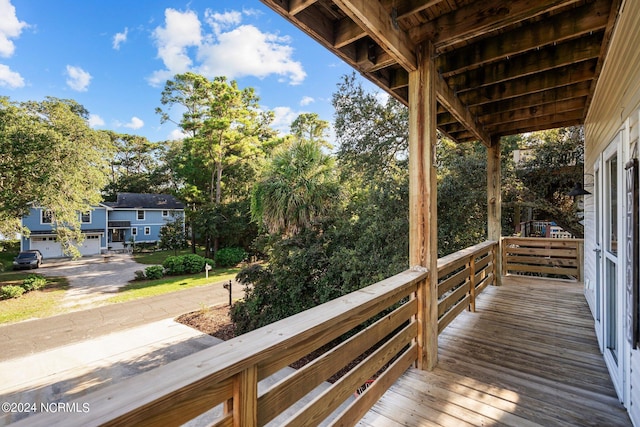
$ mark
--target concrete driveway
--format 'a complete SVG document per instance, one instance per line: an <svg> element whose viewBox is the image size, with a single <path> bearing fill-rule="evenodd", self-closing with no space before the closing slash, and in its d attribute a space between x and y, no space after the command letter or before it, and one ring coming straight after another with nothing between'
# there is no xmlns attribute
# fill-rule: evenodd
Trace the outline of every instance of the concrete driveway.
<svg viewBox="0 0 640 427"><path fill-rule="evenodd" d="M63 306L68 307L86 308L112 296L117 293L119 289L135 278L134 272L138 270L144 270L148 265L140 264L134 261L130 254L116 254L108 256L85 257L77 260L45 260L37 273L47 276L63 276L68 279L70 286L63 300Z"/></svg>

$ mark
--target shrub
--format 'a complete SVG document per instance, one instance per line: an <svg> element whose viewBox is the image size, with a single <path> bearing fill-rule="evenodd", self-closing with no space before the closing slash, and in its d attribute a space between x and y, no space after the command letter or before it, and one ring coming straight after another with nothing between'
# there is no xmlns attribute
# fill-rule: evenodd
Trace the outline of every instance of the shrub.
<svg viewBox="0 0 640 427"><path fill-rule="evenodd" d="M217 265L216 264L214 260L213 259L205 258L205 265L208 264L213 268Z"/></svg>
<svg viewBox="0 0 640 427"><path fill-rule="evenodd" d="M204 270L205 262L205 258L201 256L194 254L188 254L182 256L184 268L185 273L193 274L201 272Z"/></svg>
<svg viewBox="0 0 640 427"><path fill-rule="evenodd" d="M146 268L144 273L145 273L147 279L151 280L155 280L160 279L164 276L164 270L163 266L155 265L154 266L150 266Z"/></svg>
<svg viewBox="0 0 640 427"><path fill-rule="evenodd" d="M231 267L235 266L247 258L247 253L241 248L234 247L236 248L225 248L218 250L215 254L215 265L221 267Z"/></svg>
<svg viewBox="0 0 640 427"><path fill-rule="evenodd" d="M2 300L20 297L26 290L20 286L11 285L7 285L0 288L0 300Z"/></svg>
<svg viewBox="0 0 640 427"><path fill-rule="evenodd" d="M21 286L25 292L30 292L30 291L42 289L46 285L47 281L43 276L34 274L29 274L23 281Z"/></svg>
<svg viewBox="0 0 640 427"><path fill-rule="evenodd" d="M145 272L142 270L138 270L134 272L135 277L134 280L139 281L144 280L146 279Z"/></svg>
<svg viewBox="0 0 640 427"><path fill-rule="evenodd" d="M163 263L163 267L168 275L177 275L184 274L185 270L183 261L182 256L168 256Z"/></svg>

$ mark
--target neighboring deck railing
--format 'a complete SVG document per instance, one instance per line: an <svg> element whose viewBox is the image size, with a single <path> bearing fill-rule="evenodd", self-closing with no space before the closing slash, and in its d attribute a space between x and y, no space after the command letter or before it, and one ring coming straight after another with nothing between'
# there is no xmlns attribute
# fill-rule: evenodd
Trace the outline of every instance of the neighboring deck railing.
<svg viewBox="0 0 640 427"><path fill-rule="evenodd" d="M547 277L573 277L578 281L582 281L582 264L584 243L583 239L534 238L504 237L502 241L502 275L513 274L535 275Z"/></svg>
<svg viewBox="0 0 640 427"><path fill-rule="evenodd" d="M27 418L21 422L28 426L155 425L180 425L222 404L223 408L216 420L207 424L218 426L262 426L279 417L276 424L298 426L316 425L330 416L334 425L353 425L363 416L402 373L416 362L421 350L418 345L417 288L428 284L428 272L408 270L392 277L324 304L119 383L94 392L76 401L91 409L88 413L43 414ZM439 332L464 309L473 309L476 295L495 279L496 242L486 242L440 259L438 265L438 290ZM309 363L258 394L258 382L319 349L327 350ZM349 370L334 383L319 391L305 405L297 402L348 365ZM376 380L357 398L353 399L354 392L372 377ZM297 409L290 415L291 407L297 403Z"/></svg>

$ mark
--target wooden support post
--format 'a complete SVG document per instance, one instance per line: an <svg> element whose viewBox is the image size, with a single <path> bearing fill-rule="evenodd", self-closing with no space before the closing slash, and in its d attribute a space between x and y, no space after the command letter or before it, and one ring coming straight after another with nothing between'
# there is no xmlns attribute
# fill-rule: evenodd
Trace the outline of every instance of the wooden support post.
<svg viewBox="0 0 640 427"><path fill-rule="evenodd" d="M501 162L500 143L499 138L492 138L491 145L488 149L487 154L487 185L488 207L488 239L500 242L501 236ZM497 257L494 261L496 264L496 271L500 273L502 262L501 257ZM501 285L501 276L497 275L494 279L494 285Z"/></svg>
<svg viewBox="0 0 640 427"><path fill-rule="evenodd" d="M246 370L239 373L235 376L233 402L232 408L233 414L233 427L253 427L258 425L257 421L258 377L257 366L253 365ZM228 403L225 407L228 408Z"/></svg>
<svg viewBox="0 0 640 427"><path fill-rule="evenodd" d="M419 352L417 364L420 369L431 370L437 365L438 314L437 301L437 209L436 174L434 162L436 142L436 95L435 91L436 73L433 59L433 45L428 42L417 47L418 69L409 73L409 162L410 218L409 259L411 268L427 268L429 272L428 279L421 283L417 292L418 304L418 340Z"/></svg>

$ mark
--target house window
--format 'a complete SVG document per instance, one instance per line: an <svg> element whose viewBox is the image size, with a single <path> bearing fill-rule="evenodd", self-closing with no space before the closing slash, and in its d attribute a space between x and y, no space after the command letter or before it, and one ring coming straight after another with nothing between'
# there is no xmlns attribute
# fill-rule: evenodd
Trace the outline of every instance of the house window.
<svg viewBox="0 0 640 427"><path fill-rule="evenodd" d="M169 211L167 210L163 210L162 213L162 217L168 217L169 215Z"/></svg>
<svg viewBox="0 0 640 427"><path fill-rule="evenodd" d="M137 219L140 220L144 220L145 218L145 211L143 210L138 210L137 213Z"/></svg>
<svg viewBox="0 0 640 427"><path fill-rule="evenodd" d="M81 214L81 222L84 223L91 223L91 211L88 211Z"/></svg>
<svg viewBox="0 0 640 427"><path fill-rule="evenodd" d="M53 221L53 215L52 211L43 209L41 212L41 223L44 224L51 224Z"/></svg>
<svg viewBox="0 0 640 427"><path fill-rule="evenodd" d="M131 235L133 236L137 236L138 233L137 232L138 228L137 230L137 227L133 227L131 230Z"/></svg>
<svg viewBox="0 0 640 427"><path fill-rule="evenodd" d="M151 233L150 227L144 227L144 234L146 235L150 235Z"/></svg>

